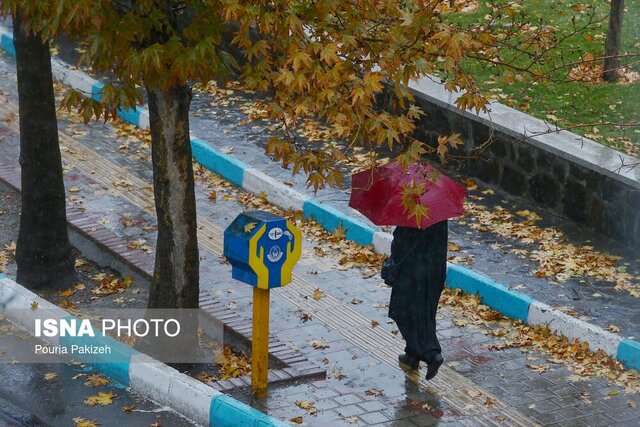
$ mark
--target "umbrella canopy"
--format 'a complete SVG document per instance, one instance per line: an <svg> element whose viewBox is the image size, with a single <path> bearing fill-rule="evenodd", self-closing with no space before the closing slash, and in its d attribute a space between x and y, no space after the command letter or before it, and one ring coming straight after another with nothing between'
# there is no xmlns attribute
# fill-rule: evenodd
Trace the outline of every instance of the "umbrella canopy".
<svg viewBox="0 0 640 427"><path fill-rule="evenodd" d="M363 214L377 225L392 225L419 228L424 228L449 218L463 215L463 201L466 194L465 188L440 172L430 165L412 164L405 169L397 163L391 163L386 165L356 173L352 175L352 189L349 205ZM422 217L419 226L415 217L404 211L403 202L403 191L408 185L419 189L424 182L424 192L415 195L415 201L428 209L428 216Z"/></svg>

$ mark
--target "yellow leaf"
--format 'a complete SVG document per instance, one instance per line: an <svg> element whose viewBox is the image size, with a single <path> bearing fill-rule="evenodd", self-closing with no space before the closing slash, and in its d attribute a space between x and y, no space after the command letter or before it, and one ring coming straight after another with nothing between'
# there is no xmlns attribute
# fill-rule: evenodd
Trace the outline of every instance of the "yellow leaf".
<svg viewBox="0 0 640 427"><path fill-rule="evenodd" d="M60 291L58 295L64 298L68 298L74 295L76 291L75 289L71 288L64 291Z"/></svg>
<svg viewBox="0 0 640 427"><path fill-rule="evenodd" d="M33 301L30 306L33 311L37 310L38 306L38 302L34 301Z"/></svg>
<svg viewBox="0 0 640 427"><path fill-rule="evenodd" d="M379 389L375 388L372 388L365 391L365 394L369 396L379 396L383 395L383 391Z"/></svg>
<svg viewBox="0 0 640 427"><path fill-rule="evenodd" d="M329 344L323 341L319 340L312 340L311 342L311 346L315 349L325 349L330 347Z"/></svg>
<svg viewBox="0 0 640 427"><path fill-rule="evenodd" d="M316 415L318 411L313 405L314 401L295 401L295 404L302 409L304 409L308 411L310 415Z"/></svg>
<svg viewBox="0 0 640 427"><path fill-rule="evenodd" d="M211 200L215 201L217 198L217 193L214 189L214 191L211 191L208 197L209 200Z"/></svg>
<svg viewBox="0 0 640 427"><path fill-rule="evenodd" d="M135 405L130 405L128 406L124 406L121 408L122 412L127 413L129 413L133 411L136 407Z"/></svg>
<svg viewBox="0 0 640 427"><path fill-rule="evenodd" d="M113 393L97 392L99 394L87 397L84 401L85 404L91 406L100 405L105 406L103 405L108 405L112 403L115 396Z"/></svg>
<svg viewBox="0 0 640 427"><path fill-rule="evenodd" d="M52 372L48 372L47 374L46 372L44 376L45 380L50 381L54 379L58 376L57 373Z"/></svg>
<svg viewBox="0 0 640 427"><path fill-rule="evenodd" d="M247 233L251 233L258 223L256 222L250 222L244 226L244 232Z"/></svg>
<svg viewBox="0 0 640 427"><path fill-rule="evenodd" d="M75 427L96 427L100 424L95 421L83 419L85 418L75 417L73 420L75 424Z"/></svg>
<svg viewBox="0 0 640 427"><path fill-rule="evenodd" d="M618 394L618 391L616 390L611 390L608 394L608 396L614 396Z"/></svg>
<svg viewBox="0 0 640 427"><path fill-rule="evenodd" d="M99 375L94 374L88 376L84 384L85 386L89 386L93 387L102 386L109 384L110 381L108 379L103 377Z"/></svg>
<svg viewBox="0 0 640 427"><path fill-rule="evenodd" d="M314 300L319 300L325 296L325 295L322 289L318 288L316 288L313 293L313 296Z"/></svg>

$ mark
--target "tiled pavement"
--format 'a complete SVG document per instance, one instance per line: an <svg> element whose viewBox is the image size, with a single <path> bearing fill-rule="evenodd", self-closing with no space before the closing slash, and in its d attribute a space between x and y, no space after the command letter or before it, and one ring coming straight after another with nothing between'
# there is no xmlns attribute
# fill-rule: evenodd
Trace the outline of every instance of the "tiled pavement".
<svg viewBox="0 0 640 427"><path fill-rule="evenodd" d="M487 346L498 339L483 334L481 328L473 325L458 327L453 324L454 315L445 306L440 311L439 330L447 366L433 383L425 383L422 377L407 375L396 366L395 359L404 342L392 334L393 325L387 323L385 303L390 293L377 276L365 280L358 270L337 271L331 260L317 258L308 242L303 257L296 270L296 283L272 294L271 329L279 339L299 348L300 352L329 372L326 380L273 387L267 399L255 403L256 407L282 419L302 416L305 425L476 425L483 424L530 425L534 423L566 425L637 425L640 421L637 396L610 392L618 389L602 379L578 379L562 365L553 365L549 371L539 374L524 367L544 362L544 355L536 352L524 353L517 348L491 352ZM131 241L143 238L151 248L154 240L153 215L148 212L153 202L149 186L150 168L147 148L130 139L127 150L116 149L126 140L117 137L110 125L94 124L82 126L61 120L61 131L68 189L75 187L69 202L96 216L102 225ZM197 190L202 262L201 287L240 315L247 316L251 305L250 287L231 282L228 266L220 261L220 230L244 207L232 200L208 201L209 188L198 182ZM7 161L17 158L17 137L11 121L0 126L4 140L0 145L0 154ZM295 405L295 401L312 401L317 413L313 415ZM310 344L310 340L323 340L329 348L315 350ZM316 301L311 295L317 286L327 295ZM252 401L247 394L237 389L233 394L242 400ZM126 218L135 225L124 227L121 222ZM372 319L380 324L372 328Z"/></svg>

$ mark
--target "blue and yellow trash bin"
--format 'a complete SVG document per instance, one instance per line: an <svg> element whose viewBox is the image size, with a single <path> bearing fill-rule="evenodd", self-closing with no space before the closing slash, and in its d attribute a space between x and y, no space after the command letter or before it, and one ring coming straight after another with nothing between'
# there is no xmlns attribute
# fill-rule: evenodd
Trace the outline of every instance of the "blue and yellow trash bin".
<svg viewBox="0 0 640 427"><path fill-rule="evenodd" d="M301 256L302 238L300 230L291 222L282 217L262 211L244 212L237 216L224 232L224 255L232 266L232 278L254 286L253 299L252 367L252 388L257 398L266 397L267 392L269 318L269 289L288 285L292 280L293 268Z"/></svg>

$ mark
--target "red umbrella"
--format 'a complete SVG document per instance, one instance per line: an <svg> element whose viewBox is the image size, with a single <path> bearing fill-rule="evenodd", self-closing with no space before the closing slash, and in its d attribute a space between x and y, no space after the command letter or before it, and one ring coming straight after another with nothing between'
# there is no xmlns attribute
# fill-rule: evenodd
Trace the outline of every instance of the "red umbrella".
<svg viewBox="0 0 640 427"><path fill-rule="evenodd" d="M419 228L425 228L446 219L463 215L463 201L467 190L462 186L438 171L432 165L410 164L405 171L399 163L392 163L379 167L352 174L352 189L349 205L363 214L377 225L392 225ZM422 218L419 227L415 216L411 216L403 209L403 190L408 187L421 188L424 182L423 192L415 195L415 201L428 208L428 216Z"/></svg>

